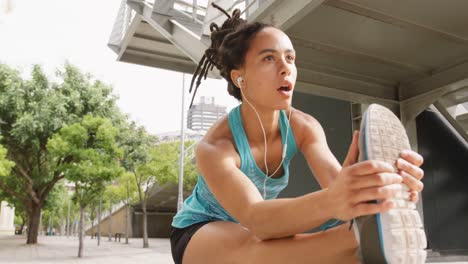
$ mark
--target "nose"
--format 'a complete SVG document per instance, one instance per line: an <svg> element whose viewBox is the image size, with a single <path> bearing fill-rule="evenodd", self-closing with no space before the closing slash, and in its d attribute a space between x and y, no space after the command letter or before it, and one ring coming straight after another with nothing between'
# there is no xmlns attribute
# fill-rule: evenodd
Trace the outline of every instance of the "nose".
<svg viewBox="0 0 468 264"><path fill-rule="evenodd" d="M283 58L281 59L281 63L280 70L281 76L289 76L291 73L293 65L293 63L289 63L286 59L287 58Z"/></svg>

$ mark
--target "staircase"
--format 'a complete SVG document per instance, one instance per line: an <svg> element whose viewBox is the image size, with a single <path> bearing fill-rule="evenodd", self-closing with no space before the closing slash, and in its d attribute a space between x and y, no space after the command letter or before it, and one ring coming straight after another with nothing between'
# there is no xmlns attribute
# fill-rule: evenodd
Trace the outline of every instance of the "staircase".
<svg viewBox="0 0 468 264"><path fill-rule="evenodd" d="M436 107L460 134L468 143L468 86L466 86L448 93L441 97L435 104Z"/></svg>

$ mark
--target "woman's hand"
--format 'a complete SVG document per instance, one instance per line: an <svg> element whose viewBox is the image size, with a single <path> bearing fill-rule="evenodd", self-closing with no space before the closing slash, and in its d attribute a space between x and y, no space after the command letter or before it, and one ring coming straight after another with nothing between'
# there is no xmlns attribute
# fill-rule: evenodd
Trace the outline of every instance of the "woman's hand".
<svg viewBox="0 0 468 264"><path fill-rule="evenodd" d="M418 201L419 197L418 193L422 191L423 187L422 179L424 175L424 171L420 167L423 163L423 157L417 153L411 150L405 150L400 153L400 158L396 162L396 166L399 170L398 174L403 177L403 183L409 187L410 195L410 200L414 202Z"/></svg>
<svg viewBox="0 0 468 264"><path fill-rule="evenodd" d="M334 218L346 221L358 216L379 213L390 209L396 205L388 200L393 198L402 190L401 185L403 178L400 174L394 173L394 168L389 164L385 162L374 160L365 161L357 163L359 153L358 144L358 138L359 132L354 132L353 139L342 169L335 180L329 187L327 191L332 204L331 208ZM406 173L413 175L417 170L415 165L408 166L409 162L400 164L406 168L402 171L406 178ZM413 181L408 186L411 188L417 185ZM375 200L383 200L379 203L368 203ZM414 155L409 155L413 158L418 158Z"/></svg>

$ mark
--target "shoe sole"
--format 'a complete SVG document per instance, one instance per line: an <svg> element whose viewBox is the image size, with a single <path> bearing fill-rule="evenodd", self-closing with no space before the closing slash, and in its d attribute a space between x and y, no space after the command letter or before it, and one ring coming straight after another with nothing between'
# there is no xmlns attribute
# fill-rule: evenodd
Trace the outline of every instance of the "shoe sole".
<svg viewBox="0 0 468 264"><path fill-rule="evenodd" d="M402 184L402 191L393 201L396 207L386 212L357 218L354 230L357 238L360 242L361 256L365 263L414 264L425 263L427 254L426 250L427 242L421 219L414 202L409 201L408 185ZM388 162L398 171L394 164L402 150L411 149L407 135L400 121L388 108L375 104L371 104L365 114L361 123L359 143L360 155L359 160L378 160Z"/></svg>

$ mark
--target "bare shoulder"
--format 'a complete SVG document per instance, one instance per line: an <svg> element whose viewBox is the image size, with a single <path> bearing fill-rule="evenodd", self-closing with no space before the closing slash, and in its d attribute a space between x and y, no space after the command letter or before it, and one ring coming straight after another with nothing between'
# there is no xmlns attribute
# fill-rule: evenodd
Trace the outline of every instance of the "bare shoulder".
<svg viewBox="0 0 468 264"><path fill-rule="evenodd" d="M228 123L227 116L225 116L215 123L200 141L196 148L196 158L198 166L199 166L207 162L214 165L219 161L224 160L229 160L238 163L238 157L235 146L234 140Z"/></svg>
<svg viewBox="0 0 468 264"><path fill-rule="evenodd" d="M312 116L297 109L293 108L293 111L291 121L291 126L299 149L303 149L304 145L312 143L318 140L323 137L324 133L323 129L319 122Z"/></svg>

